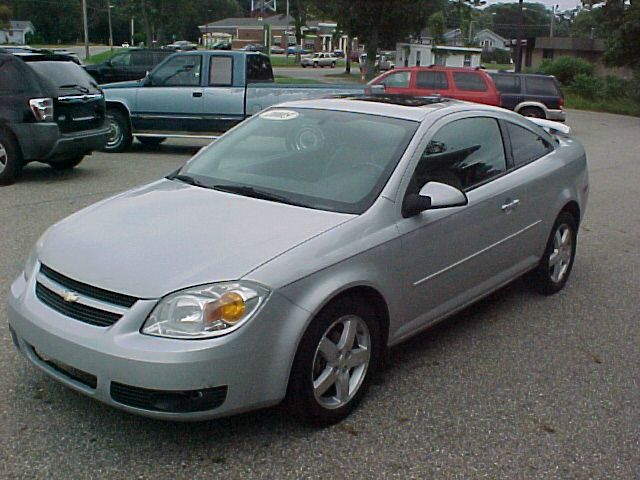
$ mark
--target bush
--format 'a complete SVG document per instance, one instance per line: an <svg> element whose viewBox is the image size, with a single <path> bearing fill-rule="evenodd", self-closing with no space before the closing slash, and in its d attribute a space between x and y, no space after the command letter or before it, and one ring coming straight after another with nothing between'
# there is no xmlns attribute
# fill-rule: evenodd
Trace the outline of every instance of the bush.
<svg viewBox="0 0 640 480"><path fill-rule="evenodd" d="M483 51L481 54L481 63L487 63L510 64L511 60L511 52L507 50L496 49L492 51Z"/></svg>
<svg viewBox="0 0 640 480"><path fill-rule="evenodd" d="M555 76L563 85L569 85L574 78L575 77L580 74L592 76L594 72L594 68L593 65L585 60L579 58L567 56L562 56L552 61L547 59L542 62L538 70L545 74Z"/></svg>
<svg viewBox="0 0 640 480"><path fill-rule="evenodd" d="M584 98L591 100L595 100L606 96L605 92L608 88L605 80L583 73L578 73L573 78L568 86L570 90Z"/></svg>

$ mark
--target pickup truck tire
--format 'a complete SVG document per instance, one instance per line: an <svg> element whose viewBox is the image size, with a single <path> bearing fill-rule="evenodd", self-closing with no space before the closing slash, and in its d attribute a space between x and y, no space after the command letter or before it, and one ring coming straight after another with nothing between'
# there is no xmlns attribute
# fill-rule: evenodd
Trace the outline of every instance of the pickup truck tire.
<svg viewBox="0 0 640 480"><path fill-rule="evenodd" d="M121 110L111 108L107 110L107 119L109 124L110 130L106 145L102 150L108 153L116 153L124 151L131 145L133 138L128 118Z"/></svg>
<svg viewBox="0 0 640 480"><path fill-rule="evenodd" d="M12 184L22 168L22 160L20 150L12 134L5 130L0 129L0 185L7 185Z"/></svg>
<svg viewBox="0 0 640 480"><path fill-rule="evenodd" d="M50 167L56 170L63 171L72 169L82 162L86 154L82 154L63 160L49 163Z"/></svg>
<svg viewBox="0 0 640 480"><path fill-rule="evenodd" d="M166 137L136 137L137 140L141 143L146 146L157 146L164 142L166 139Z"/></svg>

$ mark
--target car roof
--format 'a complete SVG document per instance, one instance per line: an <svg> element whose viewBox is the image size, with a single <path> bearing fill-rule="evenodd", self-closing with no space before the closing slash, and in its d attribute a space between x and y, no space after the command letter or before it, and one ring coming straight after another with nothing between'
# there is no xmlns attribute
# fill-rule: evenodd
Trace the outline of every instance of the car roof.
<svg viewBox="0 0 640 480"><path fill-rule="evenodd" d="M319 99L292 101L279 104L275 108L304 108L370 114L420 122L428 115L447 107L460 106L481 106L448 98L432 97L416 97L397 95L351 95L347 96Z"/></svg>
<svg viewBox="0 0 640 480"><path fill-rule="evenodd" d="M479 67L454 67L438 65L431 65L427 66L398 67L397 67L389 72L400 71L441 71L464 72L482 72L487 73L486 69Z"/></svg>

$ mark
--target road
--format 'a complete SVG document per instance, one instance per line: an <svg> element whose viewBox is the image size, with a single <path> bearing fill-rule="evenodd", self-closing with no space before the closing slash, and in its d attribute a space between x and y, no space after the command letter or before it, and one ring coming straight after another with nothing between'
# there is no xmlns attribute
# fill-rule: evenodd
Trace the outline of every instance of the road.
<svg viewBox="0 0 640 480"><path fill-rule="evenodd" d="M139 418L107 407L64 388L32 366L14 350L7 327L4 303L11 280L18 275L31 246L48 226L78 209L115 193L166 174L186 160L197 147L178 140L153 151L136 144L131 152L120 155L94 154L73 172L61 173L40 165L28 165L20 182L0 190L0 373L0 478L78 479L99 478L127 479L226 478L384 478L625 479L640 478L640 330L638 322L640 255L640 152L638 148L639 118L569 111L568 122L588 150L592 192L585 222L581 227L576 264L566 290L553 297L539 296L519 281L437 327L393 349L383 378L348 421L319 431L299 426L280 408L197 424L175 424Z"/></svg>

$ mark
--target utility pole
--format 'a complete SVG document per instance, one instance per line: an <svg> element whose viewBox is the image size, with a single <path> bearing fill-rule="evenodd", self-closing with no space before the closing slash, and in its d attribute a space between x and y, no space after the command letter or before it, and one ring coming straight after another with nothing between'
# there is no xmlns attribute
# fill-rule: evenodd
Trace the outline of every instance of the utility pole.
<svg viewBox="0 0 640 480"><path fill-rule="evenodd" d="M552 8L552 13L550 27L550 38L554 38L555 22L556 10L558 9L559 5L553 5Z"/></svg>
<svg viewBox="0 0 640 480"><path fill-rule="evenodd" d="M113 35L112 26L111 9L114 7L110 4L110 0L107 0L108 14L108 18L109 38L109 46L111 51L113 51Z"/></svg>
<svg viewBox="0 0 640 480"><path fill-rule="evenodd" d="M87 5L86 0L82 0L83 19L84 33L85 56L85 61L90 57L89 49L88 26L87 13Z"/></svg>
<svg viewBox="0 0 640 480"><path fill-rule="evenodd" d="M131 35L131 40L130 45L131 47L135 46L134 39L134 17L131 17L130 29Z"/></svg>
<svg viewBox="0 0 640 480"><path fill-rule="evenodd" d="M523 0L519 0L518 7L518 21L517 36L515 50L515 72L521 72L521 45L522 41L523 19Z"/></svg>

